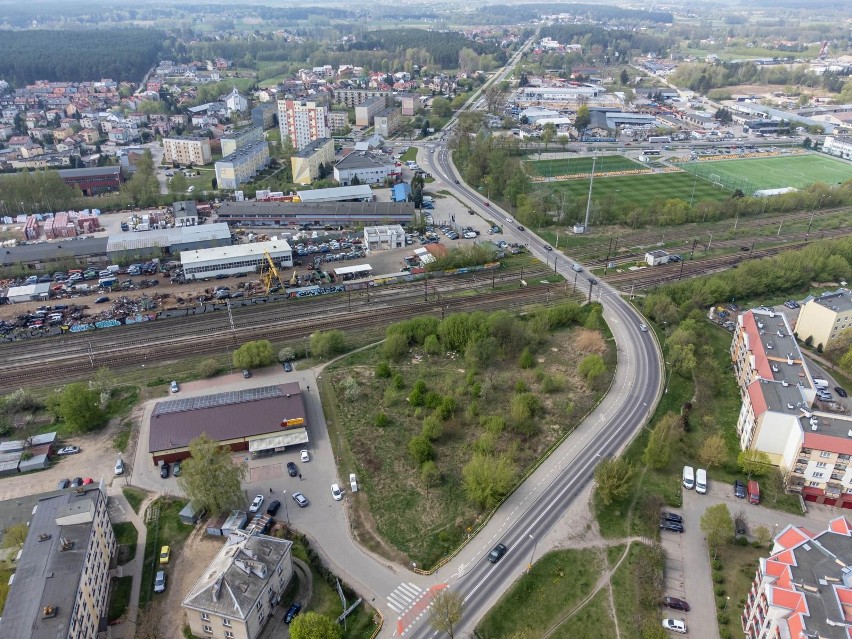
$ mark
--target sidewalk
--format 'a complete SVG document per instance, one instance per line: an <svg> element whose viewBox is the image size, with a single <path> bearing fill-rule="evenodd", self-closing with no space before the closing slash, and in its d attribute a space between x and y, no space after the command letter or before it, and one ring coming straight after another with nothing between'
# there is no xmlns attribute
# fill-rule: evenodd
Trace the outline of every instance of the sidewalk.
<svg viewBox="0 0 852 639"><path fill-rule="evenodd" d="M138 605L140 596L147 531L141 516L134 512L121 491L121 486L113 484L108 489L110 516L115 523L128 521L133 523L138 533L136 551L133 561L121 566L117 566L113 572L115 577L128 576L133 577L128 608L121 622L108 627L108 639L131 639L135 638L139 612ZM140 509L143 514L151 498L144 501Z"/></svg>

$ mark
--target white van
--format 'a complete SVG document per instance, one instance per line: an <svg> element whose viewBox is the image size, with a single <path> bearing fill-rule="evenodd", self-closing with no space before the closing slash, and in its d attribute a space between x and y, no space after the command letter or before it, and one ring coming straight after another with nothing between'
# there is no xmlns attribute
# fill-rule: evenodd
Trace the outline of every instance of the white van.
<svg viewBox="0 0 852 639"><path fill-rule="evenodd" d="M695 489L697 493L701 494L705 494L707 491L707 481L706 470L698 468L696 472L695 485Z"/></svg>
<svg viewBox="0 0 852 639"><path fill-rule="evenodd" d="M827 380L820 378L813 378L814 386L815 384L816 389L827 389L829 385Z"/></svg>
<svg viewBox="0 0 852 639"><path fill-rule="evenodd" d="M683 471L682 482L684 489L693 489L695 486L695 476L693 467L689 466L684 466Z"/></svg>

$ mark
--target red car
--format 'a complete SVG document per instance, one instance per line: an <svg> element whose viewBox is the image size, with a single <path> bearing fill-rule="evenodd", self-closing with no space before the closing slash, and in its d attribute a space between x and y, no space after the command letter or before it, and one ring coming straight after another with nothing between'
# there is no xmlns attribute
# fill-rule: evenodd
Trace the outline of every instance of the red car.
<svg viewBox="0 0 852 639"><path fill-rule="evenodd" d="M690 607L688 603L684 600L672 597L666 596L664 599L664 603L667 607L678 610L685 611L689 611Z"/></svg>
<svg viewBox="0 0 852 639"><path fill-rule="evenodd" d="M91 478L84 478L82 483L85 485L91 484L93 483L93 479Z"/></svg>

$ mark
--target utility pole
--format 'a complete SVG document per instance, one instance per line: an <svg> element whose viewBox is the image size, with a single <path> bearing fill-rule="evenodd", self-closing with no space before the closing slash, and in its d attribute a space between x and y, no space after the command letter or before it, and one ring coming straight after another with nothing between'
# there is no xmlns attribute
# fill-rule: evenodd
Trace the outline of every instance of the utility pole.
<svg viewBox="0 0 852 639"><path fill-rule="evenodd" d="M689 259L692 260L693 258L695 248L697 243L697 239L694 239L693 242L692 248L691 250Z"/></svg>
<svg viewBox="0 0 852 639"><path fill-rule="evenodd" d="M590 182L584 226L584 232L588 232L589 224L590 209L592 196L593 185L595 166L596 160L596 156L597 155L593 154L593 161Z"/></svg>
<svg viewBox="0 0 852 639"><path fill-rule="evenodd" d="M586 302L591 304L593 283L590 280L589 285L588 302Z"/></svg>

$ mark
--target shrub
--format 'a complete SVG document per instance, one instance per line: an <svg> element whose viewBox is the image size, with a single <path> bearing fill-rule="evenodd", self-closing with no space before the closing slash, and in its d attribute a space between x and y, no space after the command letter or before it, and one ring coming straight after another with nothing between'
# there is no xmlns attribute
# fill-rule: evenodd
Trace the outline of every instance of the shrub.
<svg viewBox="0 0 852 639"><path fill-rule="evenodd" d="M743 547L748 545L749 544L748 540L745 536L741 535L736 537L736 541L738 545L743 546Z"/></svg>
<svg viewBox="0 0 852 639"><path fill-rule="evenodd" d="M390 378L392 374L390 366L387 361L380 361L376 368L375 374L377 378L384 379Z"/></svg>
<svg viewBox="0 0 852 639"><path fill-rule="evenodd" d="M425 400L427 387L423 380L418 380L415 384L411 393L409 396L409 401L412 406L421 406L425 405Z"/></svg>
<svg viewBox="0 0 852 639"><path fill-rule="evenodd" d="M540 409L540 404L538 398L531 393L522 393L513 396L511 403L510 412L513 420L518 423L526 421L536 415Z"/></svg>
<svg viewBox="0 0 852 639"><path fill-rule="evenodd" d="M399 390L404 389L404 379L401 373L393 373L392 381L393 387Z"/></svg>
<svg viewBox="0 0 852 639"><path fill-rule="evenodd" d="M279 350L278 355L278 361L283 362L294 360L296 358L294 349L289 347L284 347Z"/></svg>
<svg viewBox="0 0 852 639"><path fill-rule="evenodd" d="M719 629L719 633L720 639L733 639L733 636L730 630L726 627L722 627Z"/></svg>
<svg viewBox="0 0 852 639"><path fill-rule="evenodd" d="M727 613L723 612L721 612L717 614L717 620L720 625L724 625L728 624L729 620Z"/></svg>
<svg viewBox="0 0 852 639"><path fill-rule="evenodd" d="M439 418L445 421L451 418L455 412L457 406L454 398L450 396L447 396L442 399L440 404L436 409L436 413Z"/></svg>
<svg viewBox="0 0 852 639"><path fill-rule="evenodd" d="M199 363L197 370L199 377L205 379L213 377L220 372L220 366L215 359L205 359Z"/></svg>
<svg viewBox="0 0 852 639"><path fill-rule="evenodd" d="M421 435L431 441L438 439L441 435L443 431L442 425L440 419L434 415L426 418L423 422L421 433Z"/></svg>
<svg viewBox="0 0 852 639"><path fill-rule="evenodd" d="M535 359L533 355L527 346L522 352L519 358L519 366L523 369L527 369L535 367Z"/></svg>
<svg viewBox="0 0 852 639"><path fill-rule="evenodd" d="M443 396L435 391L429 391L425 398L425 404L428 408L435 409L440 405L443 400Z"/></svg>
<svg viewBox="0 0 852 639"><path fill-rule="evenodd" d="M477 398L481 397L482 391L482 387L480 382L475 382L470 389L470 394L472 398Z"/></svg>
<svg viewBox="0 0 852 639"><path fill-rule="evenodd" d="M712 559L711 564L712 570L717 571L721 571L723 567L721 560L717 559Z"/></svg>
<svg viewBox="0 0 852 639"><path fill-rule="evenodd" d="M715 595L720 597L724 596L726 591L724 586L720 584L718 584L714 586L714 591Z"/></svg>
<svg viewBox="0 0 852 639"><path fill-rule="evenodd" d="M435 461L428 460L422 464L420 474L421 472L421 480L426 487L437 487L441 482L441 474L434 462Z"/></svg>
<svg viewBox="0 0 852 639"><path fill-rule="evenodd" d="M595 383L606 371L606 366L601 356L597 354L592 354L585 357L580 363L578 367L578 371L585 379L591 383Z"/></svg>
<svg viewBox="0 0 852 639"><path fill-rule="evenodd" d="M385 357L393 361L398 361L403 359L408 354L409 346L407 338L404 335L397 333L388 336L383 344L382 351Z"/></svg>
<svg viewBox="0 0 852 639"><path fill-rule="evenodd" d="M426 353L430 355L439 355L442 351L440 343L436 334L432 334L427 336L423 344L423 348Z"/></svg>
<svg viewBox="0 0 852 639"><path fill-rule="evenodd" d="M386 427L390 424L390 420L388 416L382 412L378 412L375 417L375 425L382 428Z"/></svg>
<svg viewBox="0 0 852 639"><path fill-rule="evenodd" d="M541 391L545 393L551 393L560 392L564 387L564 381L561 377L557 376L545 375L542 381Z"/></svg>
<svg viewBox="0 0 852 639"><path fill-rule="evenodd" d="M720 584L724 583L725 579L724 575L722 572L718 572L714 571L713 574L712 578L715 583Z"/></svg>
<svg viewBox="0 0 852 639"><path fill-rule="evenodd" d="M418 465L422 465L424 462L432 460L434 457L434 450L430 441L424 435L419 435L411 438L408 444L408 451L411 456Z"/></svg>
<svg viewBox="0 0 852 639"><path fill-rule="evenodd" d="M519 379L515 382L514 389L515 393L524 393L529 391L529 387L527 385L524 381Z"/></svg>

